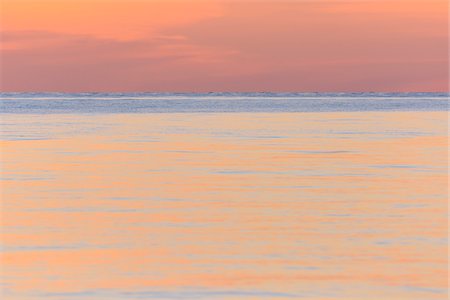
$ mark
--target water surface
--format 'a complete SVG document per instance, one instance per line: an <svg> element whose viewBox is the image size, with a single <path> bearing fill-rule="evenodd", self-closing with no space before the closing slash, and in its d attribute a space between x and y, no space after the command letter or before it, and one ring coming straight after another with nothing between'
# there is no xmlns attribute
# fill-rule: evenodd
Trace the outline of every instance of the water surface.
<svg viewBox="0 0 450 300"><path fill-rule="evenodd" d="M4 299L312 299L447 299L447 96L442 94L205 94L201 95L137 94L77 94L2 94L1 117L1 288Z"/></svg>

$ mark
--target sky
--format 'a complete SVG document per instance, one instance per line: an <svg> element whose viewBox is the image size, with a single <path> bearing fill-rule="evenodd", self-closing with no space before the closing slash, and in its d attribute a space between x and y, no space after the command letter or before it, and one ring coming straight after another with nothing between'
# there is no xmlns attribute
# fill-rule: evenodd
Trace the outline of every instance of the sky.
<svg viewBox="0 0 450 300"><path fill-rule="evenodd" d="M198 92L221 91L251 92L256 91L317 91L321 92L352 91L406 92L448 91L448 5L446 0L265 0L191 0L179 1L163 0L1 0L1 32L0 41L1 91L116 92L146 91L165 92Z"/></svg>

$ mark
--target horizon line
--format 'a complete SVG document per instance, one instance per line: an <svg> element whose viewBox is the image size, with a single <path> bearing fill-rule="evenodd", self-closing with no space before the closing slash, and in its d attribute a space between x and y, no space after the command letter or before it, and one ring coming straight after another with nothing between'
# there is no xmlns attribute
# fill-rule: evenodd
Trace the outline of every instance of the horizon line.
<svg viewBox="0 0 450 300"><path fill-rule="evenodd" d="M370 94L409 94L413 93L430 94L450 94L450 91L1 91L0 89L0 94L15 93L30 93L69 94L128 94L132 93L153 94L215 94L219 93L238 94L248 94L257 93L261 94L265 93L280 94L287 94L291 93L306 94L351 94L356 93L363 94L361 93Z"/></svg>

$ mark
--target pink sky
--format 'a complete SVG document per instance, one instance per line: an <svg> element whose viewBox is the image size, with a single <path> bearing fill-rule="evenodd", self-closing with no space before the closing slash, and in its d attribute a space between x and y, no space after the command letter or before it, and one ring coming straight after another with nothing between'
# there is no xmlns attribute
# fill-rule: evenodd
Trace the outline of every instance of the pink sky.
<svg viewBox="0 0 450 300"><path fill-rule="evenodd" d="M209 1L97 0L3 0L1 20L1 91L62 91L67 92L90 91L182 91L191 92L214 91L448 91L448 16L446 1L367 0L229 1L213 0Z"/></svg>

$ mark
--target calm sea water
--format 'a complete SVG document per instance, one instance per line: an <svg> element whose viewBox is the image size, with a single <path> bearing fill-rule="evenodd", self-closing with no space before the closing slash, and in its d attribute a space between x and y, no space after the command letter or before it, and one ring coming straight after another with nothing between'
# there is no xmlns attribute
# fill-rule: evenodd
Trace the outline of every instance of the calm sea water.
<svg viewBox="0 0 450 300"><path fill-rule="evenodd" d="M448 278L447 268L448 94L46 94L23 94L3 93L0 108L1 170L0 261L1 299L12 299L278 299L447 299Z"/></svg>

